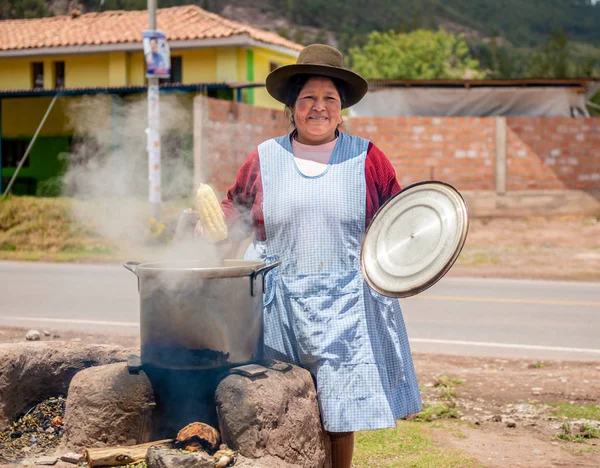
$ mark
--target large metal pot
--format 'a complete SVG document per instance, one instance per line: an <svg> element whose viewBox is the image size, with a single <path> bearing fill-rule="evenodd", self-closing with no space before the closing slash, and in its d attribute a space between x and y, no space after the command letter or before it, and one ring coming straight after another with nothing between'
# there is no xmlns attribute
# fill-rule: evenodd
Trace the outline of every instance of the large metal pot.
<svg viewBox="0 0 600 468"><path fill-rule="evenodd" d="M146 263L129 262L123 265L138 276L138 288L140 295L141 354L142 365L171 369L190 370L210 369L245 364L263 359L263 312L264 276L268 271L277 266L279 262L269 264L239 260L226 260L217 264L207 265L199 261Z"/></svg>

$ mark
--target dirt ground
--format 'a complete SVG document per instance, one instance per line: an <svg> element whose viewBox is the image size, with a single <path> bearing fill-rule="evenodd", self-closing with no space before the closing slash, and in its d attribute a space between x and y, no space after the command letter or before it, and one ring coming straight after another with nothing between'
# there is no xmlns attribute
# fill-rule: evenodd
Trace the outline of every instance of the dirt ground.
<svg viewBox="0 0 600 468"><path fill-rule="evenodd" d="M435 387L442 374L450 379L461 379L465 382L454 387L455 396L453 400L461 416L461 420L442 420L439 428L434 429L434 438L439 445L460 450L478 460L484 467L600 467L600 439L588 439L586 443L566 442L556 439L562 432L561 426L567 420L551 415L551 403L572 403L578 405L600 405L600 363L547 361L542 362L520 359L508 359L416 354L414 359L425 402L444 402L443 390Z"/></svg>
<svg viewBox="0 0 600 468"><path fill-rule="evenodd" d="M456 406L460 418L437 420L432 423L434 440L440 446L458 449L488 467L600 467L600 438L589 439L582 443L565 442L556 438L566 420L552 415L550 404L563 403L600 406L600 362L573 362L551 361L538 362L530 360L420 354L415 354L414 359L425 403ZM461 257L450 272L449 276L543 279L600 282L600 222L598 218L564 217L555 219L533 218L516 220L500 219L471 221L468 238ZM89 343L108 343L131 347L139 346L138 337L97 335L54 329L50 333L60 335L55 340L79 340ZM12 328L0 328L0 342L23 341L26 330ZM453 386L451 397L439 383L445 379L460 379L465 382Z"/></svg>
<svg viewBox="0 0 600 468"><path fill-rule="evenodd" d="M541 279L583 281L600 281L600 219L592 217L574 217L542 218L471 220L467 239L460 258L448 274L452 276Z"/></svg>
<svg viewBox="0 0 600 468"><path fill-rule="evenodd" d="M591 439L585 444L555 440L563 420L553 419L544 403L567 403L600 405L600 362L590 363L550 361L539 363L528 360L520 360L415 354L415 364L421 386L434 383L440 375L466 380L464 384L456 386L456 403L464 421L445 420L433 434L440 445L463 450L488 467L600 467L600 439ZM595 217L573 217L471 220L467 239L460 258L451 270L448 276L534 279L600 282L600 219ZM516 427L508 428L506 418L516 421ZM429 399L425 391L424 402Z"/></svg>
<svg viewBox="0 0 600 468"><path fill-rule="evenodd" d="M434 444L459 450L486 467L600 467L600 438L590 439L583 443L567 442L556 439L566 418L552 417L550 404L565 403L600 406L600 362L572 362L456 356L433 354L413 354L414 361L425 404L440 404L458 410L458 419L437 419L431 423ZM93 343L113 344L134 348L139 346L139 338L135 336L100 335L50 328L51 335L42 340L78 341ZM23 341L27 330L20 328L1 328L0 342ZM447 381L454 381L449 397L447 387L438 384Z"/></svg>

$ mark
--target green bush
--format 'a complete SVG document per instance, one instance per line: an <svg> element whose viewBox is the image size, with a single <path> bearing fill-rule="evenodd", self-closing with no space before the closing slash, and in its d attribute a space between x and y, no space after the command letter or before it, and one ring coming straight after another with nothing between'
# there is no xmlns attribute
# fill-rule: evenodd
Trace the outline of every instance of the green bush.
<svg viewBox="0 0 600 468"><path fill-rule="evenodd" d="M62 195L64 186L63 184L62 177L54 177L38 182L36 189L36 197L58 197Z"/></svg>

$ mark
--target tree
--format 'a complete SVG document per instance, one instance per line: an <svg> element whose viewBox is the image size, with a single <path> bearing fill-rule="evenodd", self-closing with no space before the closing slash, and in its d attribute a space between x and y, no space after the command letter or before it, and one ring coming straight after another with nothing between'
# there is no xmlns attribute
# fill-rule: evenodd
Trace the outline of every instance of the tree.
<svg viewBox="0 0 600 468"><path fill-rule="evenodd" d="M44 0L0 0L0 20L18 18L34 18L47 16L49 13Z"/></svg>
<svg viewBox="0 0 600 468"><path fill-rule="evenodd" d="M304 31L300 28L296 30L294 36L294 41L299 44L303 44L304 42Z"/></svg>
<svg viewBox="0 0 600 468"><path fill-rule="evenodd" d="M568 38L563 29L553 32L548 38L542 50L533 54L528 75L537 78L567 78L571 77L573 69L573 64L570 56L571 50Z"/></svg>
<svg viewBox="0 0 600 468"><path fill-rule="evenodd" d="M323 44L327 44L328 42L328 36L326 31L322 29L320 29L315 39L315 43Z"/></svg>
<svg viewBox="0 0 600 468"><path fill-rule="evenodd" d="M505 45L503 39L494 35L489 39L484 39L474 38L469 41L470 55L479 62L479 68L486 74L487 78L498 79L511 79L522 78L530 66L531 56L531 51L527 48L519 48Z"/></svg>
<svg viewBox="0 0 600 468"><path fill-rule="evenodd" d="M392 31L382 33L376 32L369 34L367 43L362 47L354 47L350 49L349 54L353 69L367 79L442 79L481 78L485 77L485 73L480 71L478 61L470 58L468 45L462 35L456 36L441 29L436 32L420 29L409 33L396 33Z"/></svg>
<svg viewBox="0 0 600 468"><path fill-rule="evenodd" d="M280 36L284 38L289 39L289 31L287 27L283 26L279 28L277 32Z"/></svg>

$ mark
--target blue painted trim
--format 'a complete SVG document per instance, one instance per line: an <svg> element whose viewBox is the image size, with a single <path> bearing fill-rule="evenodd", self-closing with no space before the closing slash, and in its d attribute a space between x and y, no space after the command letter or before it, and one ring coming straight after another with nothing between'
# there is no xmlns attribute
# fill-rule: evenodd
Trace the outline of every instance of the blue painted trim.
<svg viewBox="0 0 600 468"><path fill-rule="evenodd" d="M28 90L0 91L0 98L39 97L54 97L57 93L59 97L68 96L94 95L101 94L117 94L122 96L126 95L143 93L147 92L147 86L141 86L137 87L131 86L132 87L97 88L63 89L59 91L42 89ZM210 83L206 84L176 85L165 84L160 86L160 92L165 94L174 93L202 92L208 90L215 90L236 88L223 83ZM243 87L263 87L265 84L250 84Z"/></svg>

